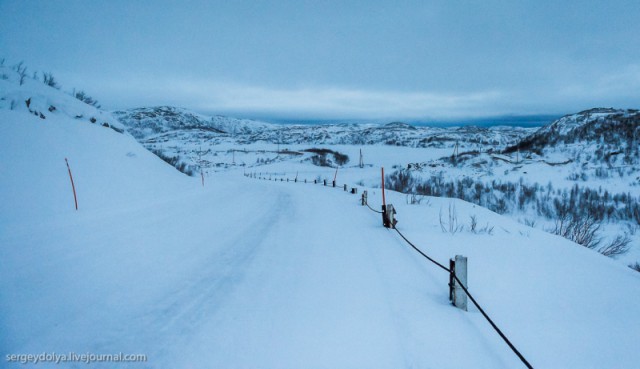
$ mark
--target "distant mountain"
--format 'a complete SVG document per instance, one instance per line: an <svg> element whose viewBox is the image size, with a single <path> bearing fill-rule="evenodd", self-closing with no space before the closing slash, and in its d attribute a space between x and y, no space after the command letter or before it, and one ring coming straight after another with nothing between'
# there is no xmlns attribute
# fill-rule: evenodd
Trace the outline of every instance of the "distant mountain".
<svg viewBox="0 0 640 369"><path fill-rule="evenodd" d="M186 140L199 139L216 142L232 142L243 145L260 142L278 144L346 144L365 145L378 144L414 147L449 147L457 143L463 146L483 145L501 149L532 132L532 129L516 127L496 127L484 128L469 126L458 128L440 128L416 126L402 122L393 122L385 124L357 123L329 124L274 124L251 120L220 116L207 116L184 109L166 106L162 107L143 108L112 112L118 118L132 135L142 142L173 140Z"/></svg>
<svg viewBox="0 0 640 369"><path fill-rule="evenodd" d="M579 143L599 146L600 150L609 151L616 151L625 150L637 153L637 143L640 138L640 110L631 109L596 108L565 116L541 128L529 136L524 138L517 144L505 149L507 153L517 150L525 150L540 153L546 149L554 148L559 145L565 145Z"/></svg>
<svg viewBox="0 0 640 369"><path fill-rule="evenodd" d="M119 119L123 124L127 126L127 130L138 139L144 139L150 136L180 130L198 130L210 132L214 134L218 134L234 136L238 134L251 134L268 129L271 125L267 123L244 119L240 119L221 116L215 116L211 117L199 114L185 109L165 106L156 107L140 108L123 111L116 111L112 114Z"/></svg>

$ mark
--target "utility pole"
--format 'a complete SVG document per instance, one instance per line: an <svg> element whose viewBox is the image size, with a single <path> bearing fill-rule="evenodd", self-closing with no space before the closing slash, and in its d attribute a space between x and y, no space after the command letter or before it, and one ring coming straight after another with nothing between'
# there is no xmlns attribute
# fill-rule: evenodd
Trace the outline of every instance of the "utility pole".
<svg viewBox="0 0 640 369"><path fill-rule="evenodd" d="M454 148L453 156L454 156L455 161L457 161L459 152L458 145L458 141L456 141Z"/></svg>

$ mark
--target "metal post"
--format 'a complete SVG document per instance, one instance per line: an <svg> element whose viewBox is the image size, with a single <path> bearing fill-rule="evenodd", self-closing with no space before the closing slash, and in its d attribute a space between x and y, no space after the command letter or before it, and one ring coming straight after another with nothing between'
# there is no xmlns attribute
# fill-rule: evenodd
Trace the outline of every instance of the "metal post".
<svg viewBox="0 0 640 369"><path fill-rule="evenodd" d="M396 212L392 204L387 204L389 205L383 205L382 208L383 225L384 227L394 229L396 224L397 224L397 220L395 220L395 216Z"/></svg>
<svg viewBox="0 0 640 369"><path fill-rule="evenodd" d="M467 295L459 284L462 283L468 289L467 278L467 257L460 255L456 255L453 264L453 268L451 268L451 273L450 279L453 283L453 287L450 291L450 295L452 298L452 303L457 307L467 312ZM457 277L457 281L453 276ZM460 283L457 283L459 279Z"/></svg>
<svg viewBox="0 0 640 369"><path fill-rule="evenodd" d="M361 199L362 203L361 205L363 206L367 205L367 190L364 190L362 194L362 195Z"/></svg>

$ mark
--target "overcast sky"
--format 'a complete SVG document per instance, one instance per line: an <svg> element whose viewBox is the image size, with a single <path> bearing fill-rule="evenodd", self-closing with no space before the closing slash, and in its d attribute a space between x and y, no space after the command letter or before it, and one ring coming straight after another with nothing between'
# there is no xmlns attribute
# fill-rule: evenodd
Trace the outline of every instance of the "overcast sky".
<svg viewBox="0 0 640 369"><path fill-rule="evenodd" d="M82 89L100 101L105 109L119 109L156 105L176 105L202 112L254 117L321 119L326 118L430 119L491 116L507 114L563 114L598 106L640 109L640 0L522 1L515 0L447 1L321 1L238 1L0 0L0 55L13 64L23 59L30 70L53 72L65 90Z"/></svg>

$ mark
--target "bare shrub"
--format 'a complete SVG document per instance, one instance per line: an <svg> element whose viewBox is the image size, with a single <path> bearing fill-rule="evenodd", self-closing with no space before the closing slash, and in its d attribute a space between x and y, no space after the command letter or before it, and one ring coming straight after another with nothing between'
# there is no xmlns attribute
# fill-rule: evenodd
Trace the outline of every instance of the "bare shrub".
<svg viewBox="0 0 640 369"><path fill-rule="evenodd" d="M73 92L73 96L77 99L89 105L93 106L97 108L100 108L98 101L94 99L83 91L81 90L79 91L75 91Z"/></svg>
<svg viewBox="0 0 640 369"><path fill-rule="evenodd" d="M24 79L26 78L27 72L27 67L25 66L23 61L20 61L14 68L15 70L18 74L20 78L19 80L19 84L22 86L24 83Z"/></svg>
<svg viewBox="0 0 640 369"><path fill-rule="evenodd" d="M420 205L426 197L421 195L414 194L411 194L407 195L407 204L416 205ZM429 201L427 198L426 205L430 205L430 200Z"/></svg>
<svg viewBox="0 0 640 369"><path fill-rule="evenodd" d="M618 235L613 241L597 250L597 251L606 256L611 257L624 254L628 252L630 248L631 239L627 233L622 234L624 235Z"/></svg>
<svg viewBox="0 0 640 369"><path fill-rule="evenodd" d="M598 236L598 232L601 226L601 222L591 216L581 217L577 217L567 213L564 213L556 219L555 226L550 232L554 234L559 235L588 248L593 249L597 247L600 244L601 240Z"/></svg>
<svg viewBox="0 0 640 369"><path fill-rule="evenodd" d="M43 75L43 83L48 86L58 89L60 89L60 87L54 77L51 72L48 73L44 72Z"/></svg>
<svg viewBox="0 0 640 369"><path fill-rule="evenodd" d="M460 232L464 229L464 225L460 224L459 225L457 211L453 203L449 203L447 221L443 220L442 215L442 208L440 208L439 216L439 220L441 228L444 233L449 233L454 234Z"/></svg>
<svg viewBox="0 0 640 369"><path fill-rule="evenodd" d="M629 264L629 266L630 268L635 270L639 272L640 272L640 263L636 262L635 264Z"/></svg>
<svg viewBox="0 0 640 369"><path fill-rule="evenodd" d="M478 226L477 217L476 215L472 215L471 217L470 215L470 220L469 231L474 234L485 234L492 235L493 233L494 227L489 225L488 222L484 227L480 228Z"/></svg>

